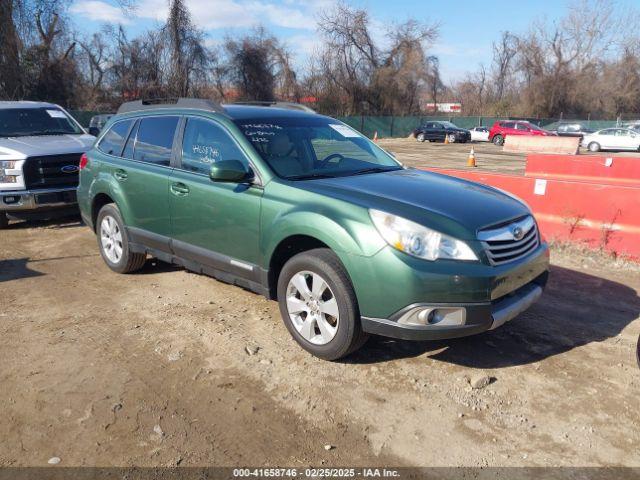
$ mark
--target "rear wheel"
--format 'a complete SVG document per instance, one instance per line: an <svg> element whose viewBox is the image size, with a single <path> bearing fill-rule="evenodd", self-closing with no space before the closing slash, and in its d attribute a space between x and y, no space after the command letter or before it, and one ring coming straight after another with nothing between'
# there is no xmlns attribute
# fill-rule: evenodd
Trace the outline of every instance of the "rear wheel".
<svg viewBox="0 0 640 480"><path fill-rule="evenodd" d="M5 212L0 212L0 229L4 229L8 227L8 218Z"/></svg>
<svg viewBox="0 0 640 480"><path fill-rule="evenodd" d="M358 349L365 343L367 336L361 329L360 316L355 294L346 270L336 255L330 249L322 248L301 253L291 258L284 266L278 280L278 298L281 314L286 327L297 342L306 350L316 356L326 360L336 360L345 356Z"/></svg>
<svg viewBox="0 0 640 480"><path fill-rule="evenodd" d="M425 141L425 137L424 133L420 133L416 136L416 140L419 142L423 142Z"/></svg>
<svg viewBox="0 0 640 480"><path fill-rule="evenodd" d="M453 134L449 134L448 137L448 142L451 143L455 143L456 140L456 136Z"/></svg>
<svg viewBox="0 0 640 480"><path fill-rule="evenodd" d="M496 145L500 146L504 144L504 137L501 135L495 135L492 140L492 142Z"/></svg>
<svg viewBox="0 0 640 480"><path fill-rule="evenodd" d="M101 255L106 264L114 271L120 273L128 273L136 271L142 268L146 260L146 254L131 252L129 246L129 241L127 233L119 211L116 205L112 203L103 206L97 216L96 229L98 243Z"/></svg>
<svg viewBox="0 0 640 480"><path fill-rule="evenodd" d="M592 152L596 152L600 151L601 147L597 142L590 142L588 146L588 150Z"/></svg>

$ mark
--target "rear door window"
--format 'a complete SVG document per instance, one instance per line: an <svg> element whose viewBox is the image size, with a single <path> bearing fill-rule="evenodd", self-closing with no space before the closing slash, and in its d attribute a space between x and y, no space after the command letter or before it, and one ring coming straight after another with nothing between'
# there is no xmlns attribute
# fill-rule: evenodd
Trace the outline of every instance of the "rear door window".
<svg viewBox="0 0 640 480"><path fill-rule="evenodd" d="M109 155L120 156L125 141L131 125L134 122L131 120L126 120L115 123L103 137L98 145L99 150Z"/></svg>
<svg viewBox="0 0 640 480"><path fill-rule="evenodd" d="M134 151L134 160L150 163L163 166L169 166L171 158L172 148L174 138L179 119L177 116L160 116L156 117L141 118L136 137Z"/></svg>

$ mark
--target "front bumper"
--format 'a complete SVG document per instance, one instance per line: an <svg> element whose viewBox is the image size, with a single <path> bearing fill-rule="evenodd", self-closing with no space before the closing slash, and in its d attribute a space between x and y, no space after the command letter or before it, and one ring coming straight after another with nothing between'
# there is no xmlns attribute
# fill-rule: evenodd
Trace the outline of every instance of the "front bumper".
<svg viewBox="0 0 640 480"><path fill-rule="evenodd" d="M70 206L77 204L76 187L61 188L30 190L8 191L0 191L0 211L9 213L14 212L22 212Z"/></svg>
<svg viewBox="0 0 640 480"><path fill-rule="evenodd" d="M387 319L361 317L362 327L365 332L407 340L433 340L462 337L477 334L485 331L494 329L513 319L526 310L538 300L542 294L548 278L548 272L545 272L532 281L507 295L494 301L478 304L416 304L408 306ZM449 310L458 309L464 311L464 322L460 325L423 325L403 324L398 321L407 315L407 312L423 309L427 310L439 308Z"/></svg>

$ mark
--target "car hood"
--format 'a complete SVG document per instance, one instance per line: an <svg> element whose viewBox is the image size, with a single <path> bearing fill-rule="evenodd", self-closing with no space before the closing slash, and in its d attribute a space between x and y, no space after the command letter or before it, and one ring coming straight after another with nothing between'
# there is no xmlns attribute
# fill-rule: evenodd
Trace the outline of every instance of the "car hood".
<svg viewBox="0 0 640 480"><path fill-rule="evenodd" d="M75 153L83 153L89 149L93 144L95 137L87 134L79 135L51 135L35 136L13 137L0 137L0 157L24 158L34 156L53 155Z"/></svg>
<svg viewBox="0 0 640 480"><path fill-rule="evenodd" d="M465 180L441 174L413 169L405 169L389 172L304 181L303 189L366 207L398 215L446 234L465 240L476 239L478 230L530 214L528 207L513 197L493 188Z"/></svg>

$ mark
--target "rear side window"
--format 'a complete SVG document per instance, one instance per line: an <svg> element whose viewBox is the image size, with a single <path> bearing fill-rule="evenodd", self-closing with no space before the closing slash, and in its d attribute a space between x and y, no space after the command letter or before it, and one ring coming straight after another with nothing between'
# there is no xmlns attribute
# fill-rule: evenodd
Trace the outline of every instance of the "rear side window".
<svg viewBox="0 0 640 480"><path fill-rule="evenodd" d="M125 120L114 124L104 136L98 145L99 150L109 155L120 156L128 132L132 123L132 120Z"/></svg>
<svg viewBox="0 0 640 480"><path fill-rule="evenodd" d="M163 117L151 117L141 119L136 137L134 151L134 160L165 166L169 166L170 163L173 141L179 117L161 116Z"/></svg>

